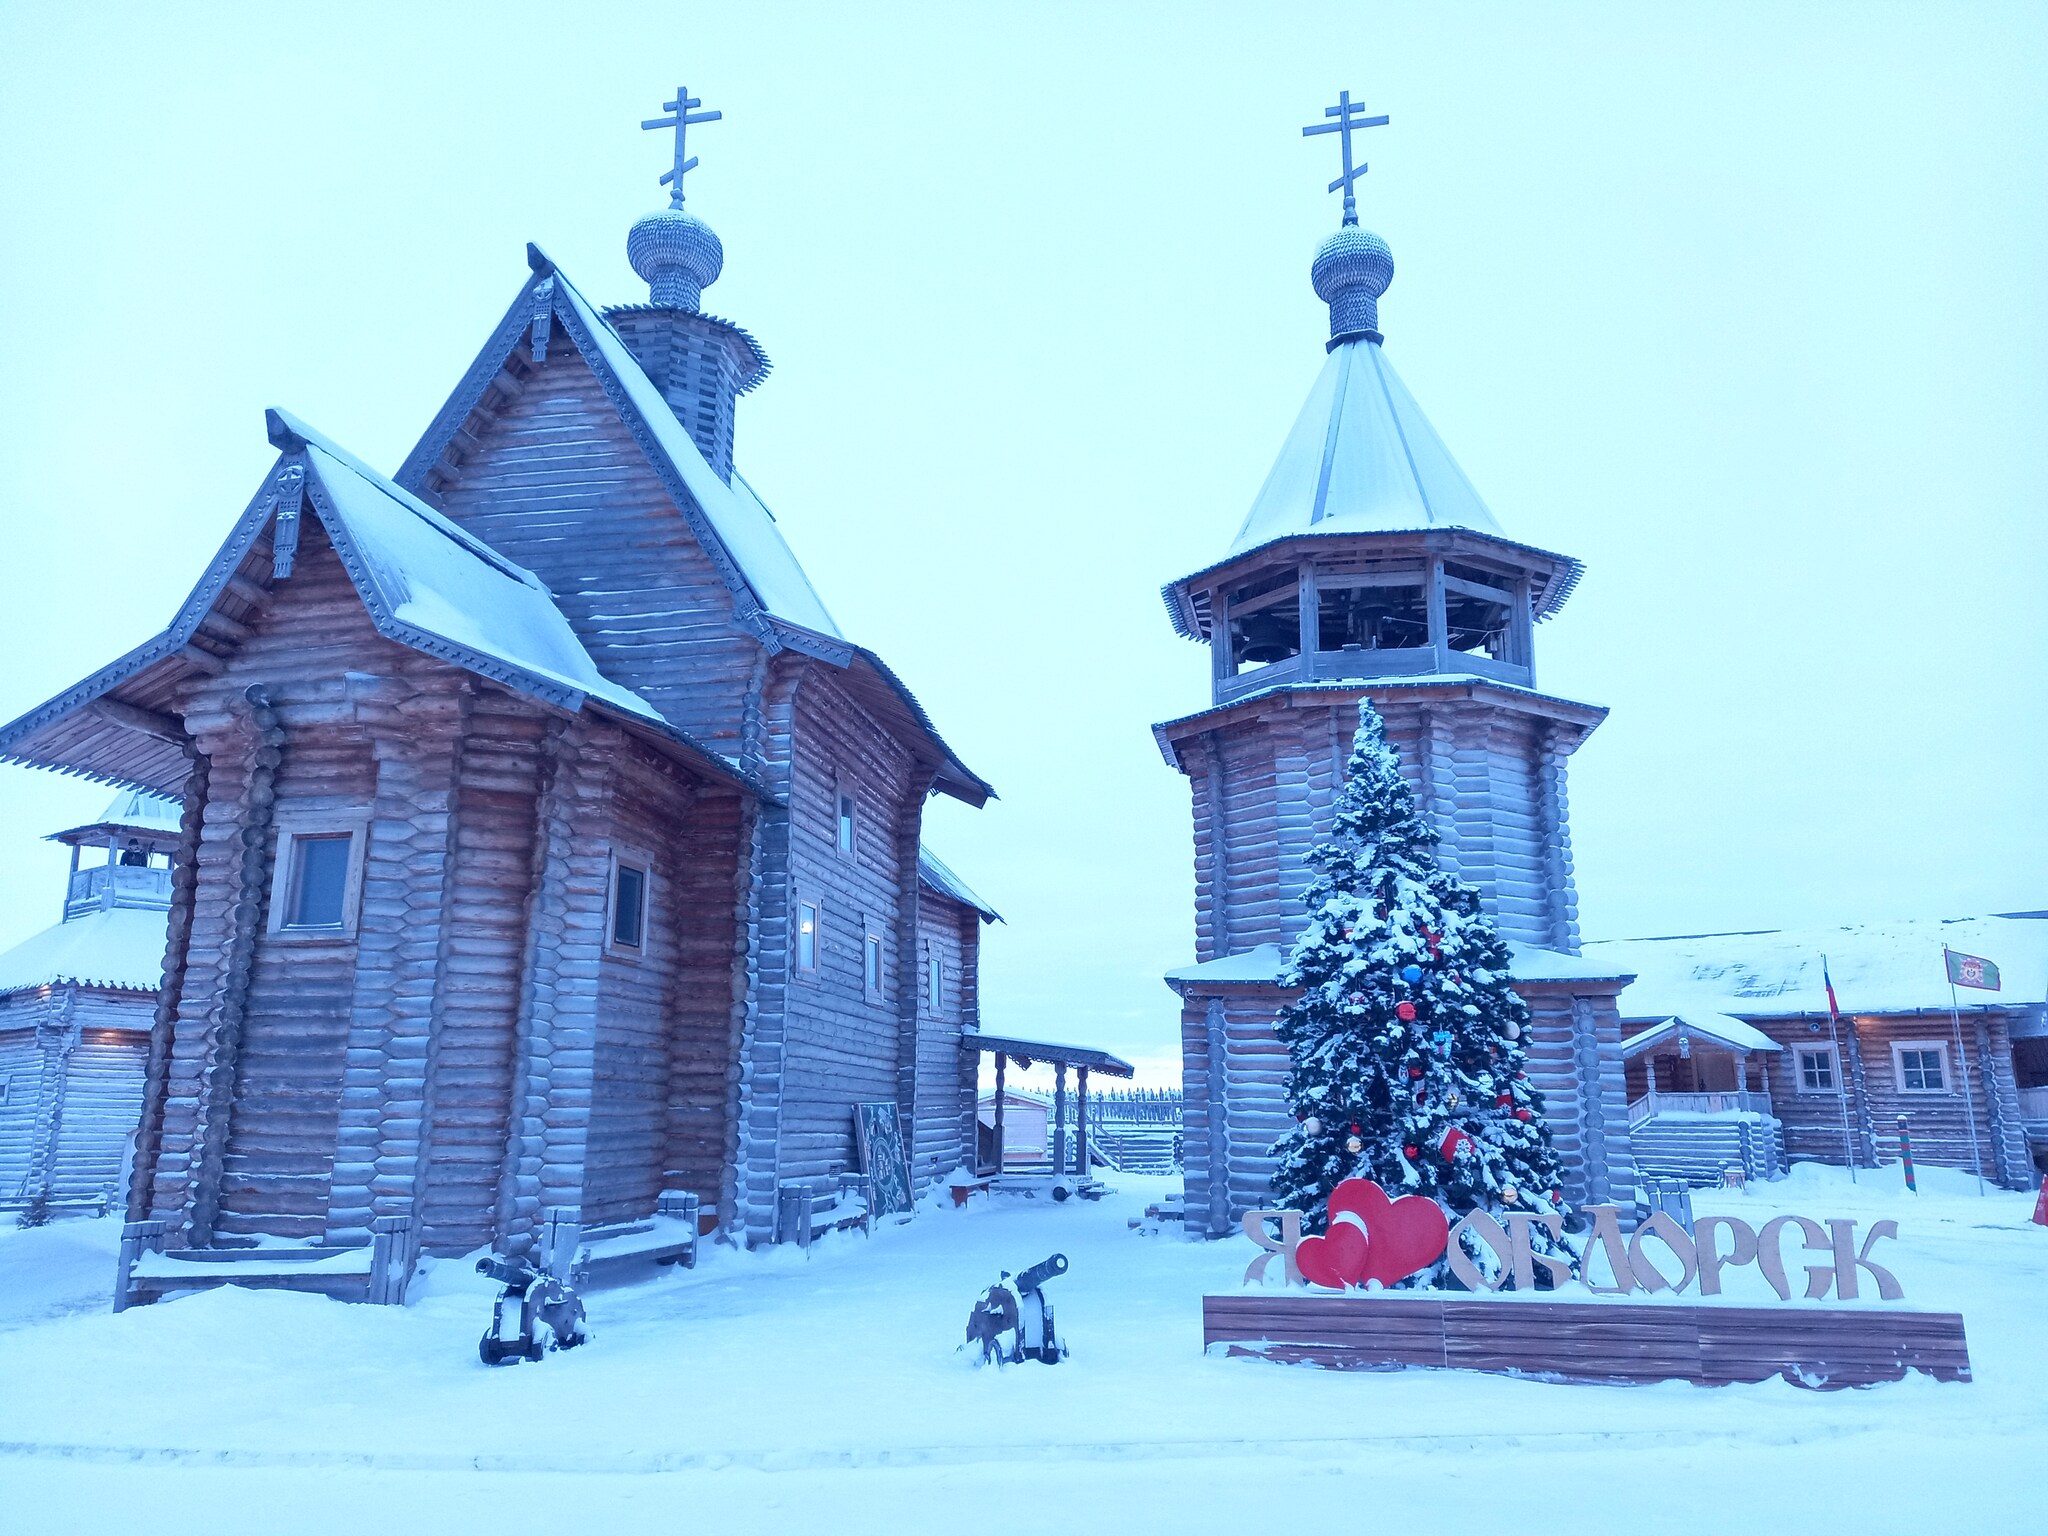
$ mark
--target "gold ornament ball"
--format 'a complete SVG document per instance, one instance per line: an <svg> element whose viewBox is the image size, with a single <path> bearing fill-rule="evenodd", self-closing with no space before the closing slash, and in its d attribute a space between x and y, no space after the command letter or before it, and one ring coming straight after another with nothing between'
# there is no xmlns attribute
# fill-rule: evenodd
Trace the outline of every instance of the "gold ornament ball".
<svg viewBox="0 0 2048 1536"><path fill-rule="evenodd" d="M1303 1123L1303 1128L1306 1134L1313 1136L1320 1134L1321 1124L1318 1118L1314 1116L1308 1116Z"/></svg>
<svg viewBox="0 0 2048 1536"><path fill-rule="evenodd" d="M1362 1151L1363 1144L1361 1138L1355 1136L1347 1137L1346 1148L1350 1153L1356 1154Z"/></svg>
<svg viewBox="0 0 2048 1536"><path fill-rule="evenodd" d="M1517 1187L1511 1185L1504 1188L1503 1193L1504 1201L1510 1204L1517 1202L1521 1196Z"/></svg>

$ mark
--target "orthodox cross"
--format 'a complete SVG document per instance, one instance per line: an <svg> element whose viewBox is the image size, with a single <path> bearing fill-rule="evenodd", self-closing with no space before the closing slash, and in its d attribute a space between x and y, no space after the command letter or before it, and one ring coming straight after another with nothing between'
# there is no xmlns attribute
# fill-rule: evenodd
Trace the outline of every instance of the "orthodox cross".
<svg viewBox="0 0 2048 1536"><path fill-rule="evenodd" d="M641 122L643 130L675 128L674 167L659 178L660 184L671 187L671 208L680 209L684 203L683 177L700 163L695 156L685 157L685 138L687 127L722 120L722 111L699 112L693 110L702 106L701 99L689 96L685 87L679 86L674 100L663 104L664 111L672 115Z"/></svg>
<svg viewBox="0 0 2048 1536"><path fill-rule="evenodd" d="M1334 133L1341 136L1343 174L1329 185L1327 191L1343 190L1343 225L1357 224L1354 184L1369 169L1365 163L1353 164L1352 134L1356 130L1385 125L1390 121L1388 115L1364 116L1363 104L1351 102L1348 91L1342 91L1337 105L1324 108L1324 117L1336 120L1302 128L1303 137Z"/></svg>

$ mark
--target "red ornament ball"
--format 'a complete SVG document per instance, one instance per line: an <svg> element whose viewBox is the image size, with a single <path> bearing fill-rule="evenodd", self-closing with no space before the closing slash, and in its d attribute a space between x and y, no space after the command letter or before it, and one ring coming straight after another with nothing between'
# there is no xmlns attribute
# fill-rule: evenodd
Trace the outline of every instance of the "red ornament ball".
<svg viewBox="0 0 2048 1536"><path fill-rule="evenodd" d="M1418 1079L1423 1076L1423 1072L1421 1068L1417 1067L1410 1067L1408 1070L1408 1076L1412 1079Z"/></svg>
<svg viewBox="0 0 2048 1536"><path fill-rule="evenodd" d="M1395 1010L1397 1018L1404 1022L1413 1021L1417 1015L1417 1010L1411 1002L1403 1001L1397 1005Z"/></svg>
<svg viewBox="0 0 2048 1536"><path fill-rule="evenodd" d="M1361 1125L1354 1123L1350 1125L1350 1132L1354 1135L1361 1134Z"/></svg>
<svg viewBox="0 0 2048 1536"><path fill-rule="evenodd" d="M1403 1151L1405 1156L1412 1159L1419 1155L1418 1148L1414 1145L1404 1145Z"/></svg>
<svg viewBox="0 0 2048 1536"><path fill-rule="evenodd" d="M1524 1108L1515 1110L1515 1118L1521 1122L1529 1122L1532 1118L1532 1114L1530 1110Z"/></svg>

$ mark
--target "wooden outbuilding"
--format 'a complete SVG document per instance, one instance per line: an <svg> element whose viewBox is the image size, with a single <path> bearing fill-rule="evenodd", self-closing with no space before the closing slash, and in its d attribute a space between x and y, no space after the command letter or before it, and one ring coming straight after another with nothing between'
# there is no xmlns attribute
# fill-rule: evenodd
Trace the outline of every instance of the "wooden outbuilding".
<svg viewBox="0 0 2048 1536"><path fill-rule="evenodd" d="M1284 953L1304 925L1309 850L1328 833L1362 699L1378 709L1422 810L1440 833L1443 865L1472 883L1514 950L1513 982L1532 1007L1530 1075L1542 1090L1573 1202L1634 1200L1616 996L1629 976L1581 956L1566 793L1567 763L1607 712L1538 687L1535 627L1561 610L1583 573L1578 560L1508 538L1386 359L1376 305L1394 270L1385 244L1350 221L1318 251L1312 278L1332 317L1325 365L1250 511L1223 557L1163 589L1174 630L1208 647L1211 707L1153 727L1161 752L1191 783L1195 857L1195 961L1166 978L1181 998L1188 1233L1221 1236L1268 1196L1273 1142L1291 1123L1282 1089L1289 1061L1273 1025L1290 994L1279 985Z"/></svg>
<svg viewBox="0 0 2048 1536"><path fill-rule="evenodd" d="M146 1061L161 972L171 880L170 855L178 840L179 807L156 796L129 791L118 795L96 821L51 835L72 850L61 921L0 955L0 1212L89 1209L102 1214L122 1203L118 1186L140 1109Z"/></svg>
<svg viewBox="0 0 2048 1536"><path fill-rule="evenodd" d="M1715 933L1589 943L1587 953L1638 977L1618 1000L1631 1035L1627 1045L1631 1132L1645 1171L1711 1183L1744 1141L1763 1154L1773 1142L1784 1159L1870 1167L1897 1163L1899 1120L1904 1117L1917 1161L1974 1171L2009 1189L2035 1188L2048 1168L2048 921L2036 915L1950 921L1894 921L1823 928ZM1994 961L2000 972L1997 992L1948 986L1944 947ZM1831 1016L1826 982L1831 978L1840 1012Z"/></svg>
<svg viewBox="0 0 2048 1536"><path fill-rule="evenodd" d="M547 1208L569 1208L587 1225L647 1219L666 1194L689 1195L737 1241L770 1239L782 1190L856 1169L855 1104L894 1103L919 1187L972 1155L979 931L995 914L920 845L925 803L940 793L977 806L989 798L891 667L840 631L734 457L735 404L769 369L748 333L699 309L709 229L674 209L636 225L630 250L658 302L599 310L537 249L500 322L398 473L388 479L283 411L268 416L276 458L194 591L163 633L0 730L0 756L182 800L168 894L168 941L127 1208L167 1247L386 1244L399 1296L412 1254L531 1249ZM700 281L673 282L678 237Z"/></svg>

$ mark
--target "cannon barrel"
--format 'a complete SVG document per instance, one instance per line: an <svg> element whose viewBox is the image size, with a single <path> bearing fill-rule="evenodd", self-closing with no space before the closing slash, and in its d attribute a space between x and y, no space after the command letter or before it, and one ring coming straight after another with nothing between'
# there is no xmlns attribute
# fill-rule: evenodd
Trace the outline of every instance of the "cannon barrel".
<svg viewBox="0 0 2048 1536"><path fill-rule="evenodd" d="M1038 1290L1044 1281L1065 1273L1068 1268L1068 1261L1064 1254L1055 1253L1046 1259L1018 1274L1015 1283L1020 1294Z"/></svg>

